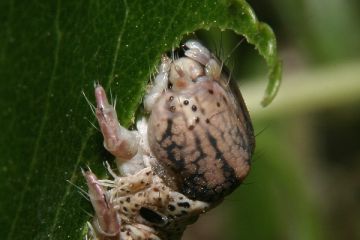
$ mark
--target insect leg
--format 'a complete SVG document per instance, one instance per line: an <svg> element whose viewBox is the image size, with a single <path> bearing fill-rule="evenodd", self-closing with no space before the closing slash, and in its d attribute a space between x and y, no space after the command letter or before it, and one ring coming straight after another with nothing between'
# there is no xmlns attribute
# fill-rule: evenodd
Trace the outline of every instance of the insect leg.
<svg viewBox="0 0 360 240"><path fill-rule="evenodd" d="M90 200L95 210L96 217L93 222L93 226L100 240L101 239L108 239L108 237L114 237L119 236L120 232L120 228L121 222L119 217L111 202L109 201L105 191L102 186L100 186L95 175L89 170L87 171L82 171L84 177L85 177L89 190L89 194Z"/></svg>
<svg viewBox="0 0 360 240"><path fill-rule="evenodd" d="M171 59L165 55L163 55L159 69L159 73L158 74L154 80L154 84L151 89L149 93L145 96L144 101L144 106L146 111L150 112L157 99L160 97L164 90L166 90L168 86L168 80L171 63Z"/></svg>
<svg viewBox="0 0 360 240"><path fill-rule="evenodd" d="M117 158L126 160L130 159L137 153L138 149L138 145L139 139L136 131L131 131L121 126L118 120L117 116L116 111L112 105L108 103L108 100L105 92L102 86L98 84L95 88L95 94L97 106L96 109L96 116L100 126L104 139L104 147Z"/></svg>

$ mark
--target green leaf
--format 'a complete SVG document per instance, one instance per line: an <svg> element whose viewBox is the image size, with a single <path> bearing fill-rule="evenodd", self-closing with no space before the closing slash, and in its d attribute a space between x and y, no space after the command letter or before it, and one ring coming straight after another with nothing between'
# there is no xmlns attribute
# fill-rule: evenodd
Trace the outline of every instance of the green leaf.
<svg viewBox="0 0 360 240"><path fill-rule="evenodd" d="M112 158L103 149L100 133L89 123L95 120L81 93L82 89L93 102L93 83L99 81L117 97L117 110L122 123L128 126L132 123L134 113L141 102L148 80L162 53L179 44L183 35L201 29L216 27L222 29L230 29L246 37L264 58L269 66L270 82L264 104L269 103L276 93L280 76L280 65L277 57L275 37L270 28L265 24L258 22L252 10L245 1L121 1L117 0L97 1L40 1L30 0L26 3L14 0L5 0L0 3L0 78L2 82L0 89L0 164L0 190L1 194L0 211L0 236L5 239L81 239L85 222L91 218L87 212L92 212L90 205L69 182L81 186L85 185L79 167L87 164L104 172L101 162Z"/></svg>

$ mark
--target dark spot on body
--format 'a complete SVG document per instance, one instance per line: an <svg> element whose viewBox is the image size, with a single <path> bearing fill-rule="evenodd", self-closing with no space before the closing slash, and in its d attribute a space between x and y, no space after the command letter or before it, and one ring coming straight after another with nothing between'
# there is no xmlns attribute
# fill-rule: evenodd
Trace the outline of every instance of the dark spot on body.
<svg viewBox="0 0 360 240"><path fill-rule="evenodd" d="M186 208L190 208L190 204L187 202L180 202L176 204L180 207Z"/></svg>
<svg viewBox="0 0 360 240"><path fill-rule="evenodd" d="M214 93L212 89L208 90L209 93L212 94Z"/></svg>
<svg viewBox="0 0 360 240"><path fill-rule="evenodd" d="M195 122L198 123L199 123L200 120L199 117L196 117Z"/></svg>
<svg viewBox="0 0 360 240"><path fill-rule="evenodd" d="M190 125L188 129L191 130L195 129L194 128L194 125Z"/></svg>
<svg viewBox="0 0 360 240"><path fill-rule="evenodd" d="M159 189L156 187L155 187L152 189L156 192L159 192Z"/></svg>
<svg viewBox="0 0 360 240"><path fill-rule="evenodd" d="M149 222L156 224L161 224L161 225L166 223L167 219L156 212L148 208L142 207L139 212L140 216L142 217Z"/></svg>
<svg viewBox="0 0 360 240"><path fill-rule="evenodd" d="M176 208L174 205L170 204L169 203L168 208L170 211L174 211Z"/></svg>
<svg viewBox="0 0 360 240"><path fill-rule="evenodd" d="M196 105L192 105L192 111L195 112L197 111L197 106Z"/></svg>
<svg viewBox="0 0 360 240"><path fill-rule="evenodd" d="M218 101L217 103L217 107L220 107L220 103Z"/></svg>
<svg viewBox="0 0 360 240"><path fill-rule="evenodd" d="M209 125L210 121L209 119L208 119L206 119L206 123L208 123Z"/></svg>
<svg viewBox="0 0 360 240"><path fill-rule="evenodd" d="M127 197L126 200L129 204L130 201L130 197Z"/></svg>
<svg viewBox="0 0 360 240"><path fill-rule="evenodd" d="M129 210L125 207L123 207L123 210L126 212Z"/></svg>

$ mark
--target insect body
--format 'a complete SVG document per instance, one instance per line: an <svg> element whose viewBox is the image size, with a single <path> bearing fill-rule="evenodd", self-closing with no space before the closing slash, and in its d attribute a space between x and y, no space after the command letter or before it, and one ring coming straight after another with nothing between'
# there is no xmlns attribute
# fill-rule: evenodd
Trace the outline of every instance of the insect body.
<svg viewBox="0 0 360 240"><path fill-rule="evenodd" d="M233 93L229 86L228 76L221 72L221 67L215 57L210 54L208 50L197 42L189 41L185 45L189 50L185 51L186 56L170 62L169 81L171 87L165 90L151 108L148 131L149 137L149 143L153 154L169 171L175 180L178 190L190 198L207 202L217 201L233 190L242 181L249 171L249 163L254 147L254 139L252 125L246 108L238 91ZM164 59L163 64L171 61Z"/></svg>
<svg viewBox="0 0 360 240"><path fill-rule="evenodd" d="M250 166L250 159L254 149L254 138L252 126L247 110L239 91L227 77L217 59L197 41L187 41L183 47L185 56L175 59L163 56L154 82L144 100L144 107L150 114L149 119L143 118L137 122L137 131L129 131L119 124L114 107L109 104L104 89L99 85L95 87L95 94L97 103L96 114L104 139L104 147L116 157L120 177L107 167L114 180L99 180L91 171L83 172L89 188L89 196L96 213L91 228L90 238L97 239L179 239L186 226L196 221L197 217L217 204L238 186L248 173Z"/></svg>

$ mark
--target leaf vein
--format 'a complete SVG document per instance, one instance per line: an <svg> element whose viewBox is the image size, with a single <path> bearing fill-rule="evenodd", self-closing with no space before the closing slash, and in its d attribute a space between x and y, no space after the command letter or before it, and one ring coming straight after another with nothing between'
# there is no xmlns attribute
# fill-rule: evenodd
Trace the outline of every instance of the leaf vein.
<svg viewBox="0 0 360 240"><path fill-rule="evenodd" d="M119 55L119 51L121 46L122 40L123 35L125 30L128 18L129 10L127 2L127 0L124 0L125 10L124 21L118 36L117 39L116 45L115 52L112 64L112 68L109 77L108 82L106 87L108 88L111 84L114 78L114 74L117 60Z"/></svg>

